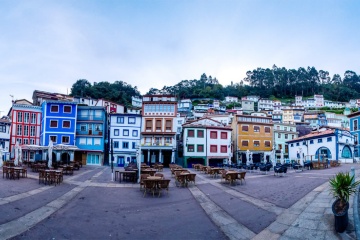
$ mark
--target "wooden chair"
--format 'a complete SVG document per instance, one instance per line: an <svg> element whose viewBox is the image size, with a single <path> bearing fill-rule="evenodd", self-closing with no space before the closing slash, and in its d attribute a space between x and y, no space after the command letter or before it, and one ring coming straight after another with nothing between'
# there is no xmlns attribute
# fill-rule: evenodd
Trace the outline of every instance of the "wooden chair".
<svg viewBox="0 0 360 240"><path fill-rule="evenodd" d="M147 179L148 176L149 178L150 174L141 174L140 177L140 189L141 191L144 186L144 180Z"/></svg>
<svg viewBox="0 0 360 240"><path fill-rule="evenodd" d="M159 198L161 193L161 192L166 190L168 196L169 194L169 187L170 179L163 179L161 180L160 180L158 184L159 188Z"/></svg>
<svg viewBox="0 0 360 240"><path fill-rule="evenodd" d="M27 169L25 168L23 168L20 172L23 178L27 178Z"/></svg>
<svg viewBox="0 0 360 240"><path fill-rule="evenodd" d="M3 166L3 179L5 175L6 178L9 178L9 170L7 166Z"/></svg>
<svg viewBox="0 0 360 240"><path fill-rule="evenodd" d="M239 181L240 179L241 185L243 180L246 184L245 178L246 172L245 171L243 172L239 172L238 177Z"/></svg>
<svg viewBox="0 0 360 240"><path fill-rule="evenodd" d="M40 170L39 173L39 185L41 183L45 183L46 185L46 174L45 170Z"/></svg>
<svg viewBox="0 0 360 240"><path fill-rule="evenodd" d="M179 183L181 186L185 185L185 177L183 174L182 176L180 171L176 171L178 172L175 172L175 183L177 187Z"/></svg>
<svg viewBox="0 0 360 240"><path fill-rule="evenodd" d="M9 175L9 179L15 179L13 180L17 179L15 178L20 179L19 173L17 170L16 172L14 168L10 168L8 169Z"/></svg>
<svg viewBox="0 0 360 240"><path fill-rule="evenodd" d="M59 185L62 181L63 183L63 174L62 169L60 172L59 170L55 172L55 176L58 183Z"/></svg>
<svg viewBox="0 0 360 240"><path fill-rule="evenodd" d="M160 173L155 173L155 175L153 176L160 177L163 179L164 178L164 174Z"/></svg>
<svg viewBox="0 0 360 240"><path fill-rule="evenodd" d="M143 180L144 184L144 193L143 197L145 197L148 192L152 193L154 197L155 189L155 182L147 179L145 179Z"/></svg>
<svg viewBox="0 0 360 240"><path fill-rule="evenodd" d="M190 182L194 184L195 186L195 180L196 174L195 173L191 173L186 176L188 184Z"/></svg>

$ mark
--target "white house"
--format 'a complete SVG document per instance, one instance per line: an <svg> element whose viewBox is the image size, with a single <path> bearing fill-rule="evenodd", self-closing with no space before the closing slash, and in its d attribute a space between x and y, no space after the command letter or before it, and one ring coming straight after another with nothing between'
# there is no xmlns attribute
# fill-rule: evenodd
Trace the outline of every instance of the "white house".
<svg viewBox="0 0 360 240"><path fill-rule="evenodd" d="M132 106L135 107L140 107L141 109L142 105L142 99L138 97L134 96L132 96Z"/></svg>
<svg viewBox="0 0 360 240"><path fill-rule="evenodd" d="M113 150L114 162L119 166L125 166L131 162L136 162L136 154L137 148L140 143L141 130L142 120L141 115L135 114L110 114L110 138L113 144Z"/></svg>
<svg viewBox="0 0 360 240"><path fill-rule="evenodd" d="M4 117L0 119L0 152L1 150L3 154L2 155L3 157L0 161L4 160L8 160L10 159L9 152L10 134L10 130L11 122L9 118L8 117Z"/></svg>
<svg viewBox="0 0 360 240"><path fill-rule="evenodd" d="M101 106L106 108L107 113L124 113L124 106L120 104L115 103L104 99L99 99L95 104L95 106Z"/></svg>
<svg viewBox="0 0 360 240"><path fill-rule="evenodd" d="M298 154L302 155L303 159L316 161L338 160L344 163L352 163L354 158L354 148L355 138L348 130L338 129L339 128L322 127L311 132L311 133L295 139L287 141L289 149L289 156L290 160L298 160Z"/></svg>
<svg viewBox="0 0 360 240"><path fill-rule="evenodd" d="M225 162L230 162L232 159L231 136L232 128L228 126L226 127L220 122L208 118L205 118L189 123L183 125L184 135L183 139L184 153L184 165L190 168L192 163L201 163L205 165L216 166Z"/></svg>
<svg viewBox="0 0 360 240"><path fill-rule="evenodd" d="M318 107L323 107L324 105L324 99L323 95L314 95L315 106Z"/></svg>
<svg viewBox="0 0 360 240"><path fill-rule="evenodd" d="M273 110L274 108L274 101L269 99L261 98L260 100L259 98L258 104L258 108L259 112L261 110Z"/></svg>
<svg viewBox="0 0 360 240"><path fill-rule="evenodd" d="M238 102L238 97L228 96L225 97L225 102L229 103L232 102Z"/></svg>

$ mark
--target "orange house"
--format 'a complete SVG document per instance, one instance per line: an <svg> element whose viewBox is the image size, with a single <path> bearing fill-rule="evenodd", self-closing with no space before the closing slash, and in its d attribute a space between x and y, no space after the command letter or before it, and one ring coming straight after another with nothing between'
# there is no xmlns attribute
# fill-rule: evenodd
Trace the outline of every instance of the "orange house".
<svg viewBox="0 0 360 240"><path fill-rule="evenodd" d="M246 158L246 151L249 150L252 154L252 158L253 162L260 162L266 160L270 160L270 154L272 150L274 142L273 141L273 125L271 117L267 117L246 115L237 115L233 122L233 140L236 151L235 155L237 158L238 162L245 162Z"/></svg>

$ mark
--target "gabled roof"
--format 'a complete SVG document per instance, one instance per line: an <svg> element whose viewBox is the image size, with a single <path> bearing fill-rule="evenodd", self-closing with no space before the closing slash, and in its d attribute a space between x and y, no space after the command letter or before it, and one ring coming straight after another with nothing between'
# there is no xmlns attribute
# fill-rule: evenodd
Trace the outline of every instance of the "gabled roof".
<svg viewBox="0 0 360 240"><path fill-rule="evenodd" d="M335 129L328 129L324 131L316 131L318 130L313 131L310 133L306 135L299 137L298 138L287 141L288 143L291 142L296 142L307 139L311 139L320 137L326 135L330 135L335 133Z"/></svg>

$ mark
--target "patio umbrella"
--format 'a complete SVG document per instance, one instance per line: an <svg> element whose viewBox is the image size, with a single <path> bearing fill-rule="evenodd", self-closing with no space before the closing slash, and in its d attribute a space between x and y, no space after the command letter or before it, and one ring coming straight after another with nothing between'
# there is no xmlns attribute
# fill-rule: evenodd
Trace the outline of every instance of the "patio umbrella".
<svg viewBox="0 0 360 240"><path fill-rule="evenodd" d="M283 150L281 150L280 159L280 163L283 164L284 164L284 154Z"/></svg>
<svg viewBox="0 0 360 240"><path fill-rule="evenodd" d="M271 152L271 160L274 167L276 164L275 148L275 147L274 146Z"/></svg>
<svg viewBox="0 0 360 240"><path fill-rule="evenodd" d="M16 142L14 150L15 157L14 158L14 165L17 166L18 166L19 156L19 144L20 143Z"/></svg>
<svg viewBox="0 0 360 240"><path fill-rule="evenodd" d="M20 145L18 150L19 152L19 164L22 165L22 148Z"/></svg>
<svg viewBox="0 0 360 240"><path fill-rule="evenodd" d="M246 159L245 163L246 165L248 160L249 161L250 156L250 152L248 149L246 152Z"/></svg>
<svg viewBox="0 0 360 240"><path fill-rule="evenodd" d="M3 165L3 149L1 145L0 147L0 167L4 166Z"/></svg>
<svg viewBox="0 0 360 240"><path fill-rule="evenodd" d="M53 143L50 139L48 147L48 160L49 158L48 163L48 168L51 168L52 166L52 155L53 147Z"/></svg>

